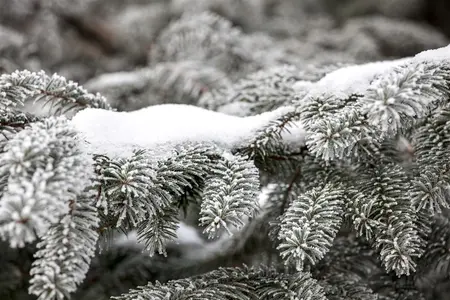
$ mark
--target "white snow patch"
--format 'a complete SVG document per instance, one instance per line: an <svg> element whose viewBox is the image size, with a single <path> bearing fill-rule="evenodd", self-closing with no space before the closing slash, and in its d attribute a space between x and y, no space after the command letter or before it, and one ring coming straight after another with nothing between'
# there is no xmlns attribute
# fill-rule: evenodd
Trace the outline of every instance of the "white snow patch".
<svg viewBox="0 0 450 300"><path fill-rule="evenodd" d="M326 93L344 93L346 94L359 93L363 94L369 87L373 80L379 76L390 72L400 66L410 63L414 63L426 61L439 62L449 61L450 57L450 45L445 47L422 52L413 57L409 57L395 60L374 62L364 64L345 67L331 72L318 81L310 85L301 81L294 84L294 90L303 91L309 89L308 96Z"/></svg>
<svg viewBox="0 0 450 300"><path fill-rule="evenodd" d="M407 58L398 60L375 62L359 65L350 66L339 69L328 74L316 83L312 88L312 90L318 90L321 92L331 92L335 93L342 92L349 94L354 93L362 93L369 87L371 82L378 76L392 70L396 67L409 61Z"/></svg>
<svg viewBox="0 0 450 300"><path fill-rule="evenodd" d="M130 112L117 112L91 108L80 111L74 117L71 122L80 133L87 143L89 153L104 154L112 156L129 156L134 149L148 149L155 155L163 155L169 151L175 146L186 143L213 143L225 150L233 149L246 144L255 134L259 130L267 126L270 122L292 110L292 107L285 107L255 116L243 117L232 116L189 105L175 104L162 104ZM291 142L299 146L304 145L304 130L299 123L297 128L293 128L290 134L283 134Z"/></svg>
<svg viewBox="0 0 450 300"><path fill-rule="evenodd" d="M450 45L448 45L448 46L436 49L424 51L416 55L414 58L415 61L445 61L450 59Z"/></svg>

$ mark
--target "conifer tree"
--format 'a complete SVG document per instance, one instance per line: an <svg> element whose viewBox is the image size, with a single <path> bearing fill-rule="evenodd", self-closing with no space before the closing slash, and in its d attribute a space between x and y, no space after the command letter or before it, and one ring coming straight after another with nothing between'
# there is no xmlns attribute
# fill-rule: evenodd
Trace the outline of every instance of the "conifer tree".
<svg viewBox="0 0 450 300"><path fill-rule="evenodd" d="M449 297L450 189L450 43L447 37L432 27L410 19L425 2L417 1L403 14L380 0L379 5L357 0L337 8L328 1L214 0L122 1L0 1L0 98L0 299L68 300L73 299L157 300L162 299L264 299L345 300L445 299ZM297 15L306 17L300 30ZM361 17L372 11L382 15Z"/></svg>

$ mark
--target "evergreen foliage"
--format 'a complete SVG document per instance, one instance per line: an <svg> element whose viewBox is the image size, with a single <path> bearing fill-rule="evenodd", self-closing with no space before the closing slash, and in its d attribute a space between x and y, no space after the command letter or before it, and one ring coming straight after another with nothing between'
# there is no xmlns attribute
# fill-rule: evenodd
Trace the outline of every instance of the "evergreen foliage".
<svg viewBox="0 0 450 300"><path fill-rule="evenodd" d="M40 300L95 299L137 300L156 299L254 300L258 299L341 300L447 299L449 295L450 195L450 50L449 39L435 29L411 20L389 19L390 15L418 18L424 1L416 0L408 12L392 11L402 0L388 2L348 1L337 8L333 1L214 0L130 1L42 1L0 1L0 254L0 299L36 299ZM163 117L169 120L160 126L137 128L123 134L126 124L115 123L109 116L122 116L124 122ZM177 112L185 112L201 132L186 132ZM83 131L75 119L86 111L93 119L84 119ZM360 17L372 11L385 16ZM28 26L20 26L19 20L28 19ZM101 138L108 131L111 142ZM150 137L148 142L135 136Z"/></svg>

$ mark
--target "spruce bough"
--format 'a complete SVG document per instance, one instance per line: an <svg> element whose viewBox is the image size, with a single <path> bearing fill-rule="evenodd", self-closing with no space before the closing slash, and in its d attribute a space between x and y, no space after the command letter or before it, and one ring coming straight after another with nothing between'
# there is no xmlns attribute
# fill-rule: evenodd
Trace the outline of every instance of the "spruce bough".
<svg viewBox="0 0 450 300"><path fill-rule="evenodd" d="M222 103L229 108L244 103L248 109L248 135L231 143L221 142L223 131L217 126L217 139L198 140L196 131L159 151L159 145L148 147L130 134L129 145L134 151L119 156L95 151L116 145L95 145L98 132L86 133L97 124L85 124L82 132L74 120L89 109L94 117L100 110L113 110L101 94L94 94L58 75L20 71L0 76L0 237L10 248L37 247L31 267L28 291L40 300L67 299L86 278L92 259L97 268L102 255L121 247L117 237L135 234L137 258L152 259L148 269L174 254L171 247L180 240L180 224L193 223L209 242L204 242L204 254L180 254L167 268L184 276L164 282L150 282L112 299L143 299L395 299L400 294L410 298L420 294L418 287L428 276L424 266L430 264L436 273L448 271L444 242L439 237L448 233L449 187L450 183L449 144L450 48L446 47L372 70L371 64L345 68L319 75L299 72L293 77L293 68L277 69L251 76L223 93ZM48 105L49 117L38 117L24 111L25 103ZM357 77L363 68L369 74L366 80L353 85L350 77L339 85L336 80L340 74ZM279 80L268 98L265 83ZM249 90L264 97L264 103L257 103L258 96L247 97ZM201 122L204 115L223 113L203 110L196 121ZM380 291L380 282L386 282L387 292ZM398 291L398 295L389 294L390 289ZM337 83L327 89L327 82ZM196 271L200 265L206 266L204 270Z"/></svg>

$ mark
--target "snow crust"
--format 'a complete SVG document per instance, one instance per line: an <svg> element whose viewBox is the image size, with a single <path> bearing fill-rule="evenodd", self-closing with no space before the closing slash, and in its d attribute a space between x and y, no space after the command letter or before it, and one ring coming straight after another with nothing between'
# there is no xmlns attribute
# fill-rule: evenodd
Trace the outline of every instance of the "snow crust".
<svg viewBox="0 0 450 300"><path fill-rule="evenodd" d="M225 150L230 150L246 144L260 130L279 117L292 110L292 107L285 107L269 112L254 116L244 117L233 116L208 110L194 106L179 104L162 104L130 112L117 112L98 109L86 109L79 112L75 115L71 122L80 133L88 145L88 149L91 153L104 154L112 156L129 156L134 149L147 149L155 155L163 155L177 145L188 143L213 143ZM290 133L284 134L286 141L300 146L304 144L304 131L301 125L297 124L295 128L289 128Z"/></svg>

